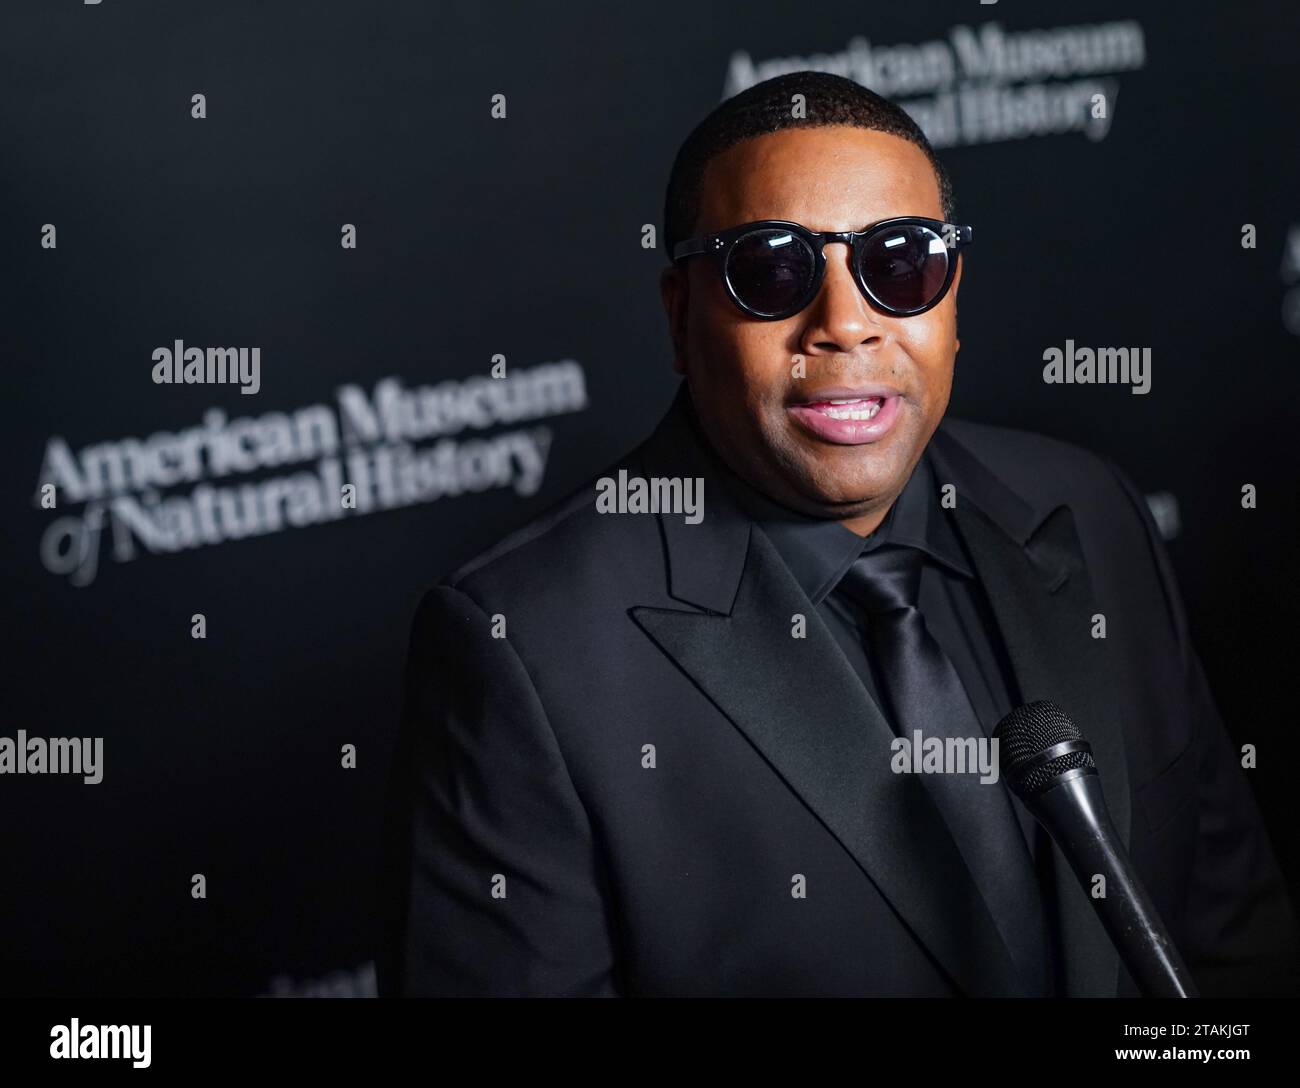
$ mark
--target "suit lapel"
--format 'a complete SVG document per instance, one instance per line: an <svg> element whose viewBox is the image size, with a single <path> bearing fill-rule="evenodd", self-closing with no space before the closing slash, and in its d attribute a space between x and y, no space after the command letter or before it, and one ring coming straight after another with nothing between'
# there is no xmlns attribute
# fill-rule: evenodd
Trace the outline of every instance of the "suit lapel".
<svg viewBox="0 0 1300 1088"><path fill-rule="evenodd" d="M938 485L955 482L958 496L953 516L990 603L1011 662L1020 702L1052 699L1074 719L1093 749L1111 818L1126 849L1129 841L1130 805L1123 728L1105 640L1092 638L1093 617L1099 613L1071 512L1066 505L1035 515L953 438L940 432L933 443ZM1051 864L1055 907L1063 948L1066 993L1070 996L1115 996L1118 984L1118 956L1063 854L1053 843Z"/></svg>

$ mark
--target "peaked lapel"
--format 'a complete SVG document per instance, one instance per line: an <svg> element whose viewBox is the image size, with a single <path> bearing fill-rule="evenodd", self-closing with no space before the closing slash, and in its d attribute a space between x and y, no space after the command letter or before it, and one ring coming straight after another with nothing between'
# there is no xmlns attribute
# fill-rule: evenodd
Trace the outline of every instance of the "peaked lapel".
<svg viewBox="0 0 1300 1088"><path fill-rule="evenodd" d="M1099 613L1071 510L1063 504L1048 511L1034 511L978 461L968 449L941 427L930 444L939 488L949 482L956 486L954 518L990 603L1011 662L1020 703L1046 698L1059 704L1079 726L1096 759L1108 810L1121 840L1128 849L1131 817L1123 722L1114 692L1106 640L1092 638L1093 616ZM1063 947L1065 992L1069 996L1115 996L1118 986L1119 957L1060 849L1053 842L1051 864L1056 917Z"/></svg>
<svg viewBox="0 0 1300 1088"><path fill-rule="evenodd" d="M689 526L679 514L659 516L668 558L669 594L692 608L632 607L634 621L734 724L851 855L903 921L960 990L972 996L1008 996L1026 992L1008 952L937 807L917 777L891 770L893 734L830 632L766 535L731 502L682 406L683 386L673 410L643 449L640 468L646 476L702 477L706 482L704 521ZM805 616L806 638L791 637L795 615ZM966 913L957 905L964 901L979 903L979 909ZM951 894L960 885L972 886L968 898Z"/></svg>

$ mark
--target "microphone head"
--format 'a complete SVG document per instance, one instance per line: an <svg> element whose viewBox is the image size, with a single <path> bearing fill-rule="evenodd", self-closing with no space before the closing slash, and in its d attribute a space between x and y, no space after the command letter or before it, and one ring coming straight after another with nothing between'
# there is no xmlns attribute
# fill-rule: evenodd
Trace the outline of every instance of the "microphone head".
<svg viewBox="0 0 1300 1088"><path fill-rule="evenodd" d="M1097 774L1096 765L1089 746L1078 727L1060 706L1050 701L1036 701L1015 708L1000 721L993 734L999 741L1008 785L1017 796L1026 801L1042 793L1069 771Z"/></svg>

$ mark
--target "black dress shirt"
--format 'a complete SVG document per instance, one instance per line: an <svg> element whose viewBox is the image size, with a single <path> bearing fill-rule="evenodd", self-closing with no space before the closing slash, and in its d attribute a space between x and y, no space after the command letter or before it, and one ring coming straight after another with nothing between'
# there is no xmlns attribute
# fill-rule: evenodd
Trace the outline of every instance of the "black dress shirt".
<svg viewBox="0 0 1300 1088"><path fill-rule="evenodd" d="M1014 678L990 608L963 545L944 507L927 449L881 525L865 539L835 520L812 518L787 509L764 496L718 462L725 483L770 539L832 633L885 719L897 733L898 725L880 690L888 690L888 679L878 675L872 662L864 615L837 587L855 559L887 542L920 549L925 555L917 601L927 627L954 665L986 737L1013 707ZM1046 855L1047 844L1034 819L1016 802L1012 805L1036 864Z"/></svg>

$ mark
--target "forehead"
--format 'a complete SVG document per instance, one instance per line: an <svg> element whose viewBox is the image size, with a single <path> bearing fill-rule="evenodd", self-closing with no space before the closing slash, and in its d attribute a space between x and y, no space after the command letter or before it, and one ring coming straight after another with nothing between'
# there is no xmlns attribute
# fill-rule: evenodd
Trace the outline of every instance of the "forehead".
<svg viewBox="0 0 1300 1088"><path fill-rule="evenodd" d="M744 140L711 159L703 174L697 232L704 233L759 219L790 219L815 230L852 230L881 219L909 214L943 218L938 182L927 155L915 144L891 134L850 126L787 129Z"/></svg>

